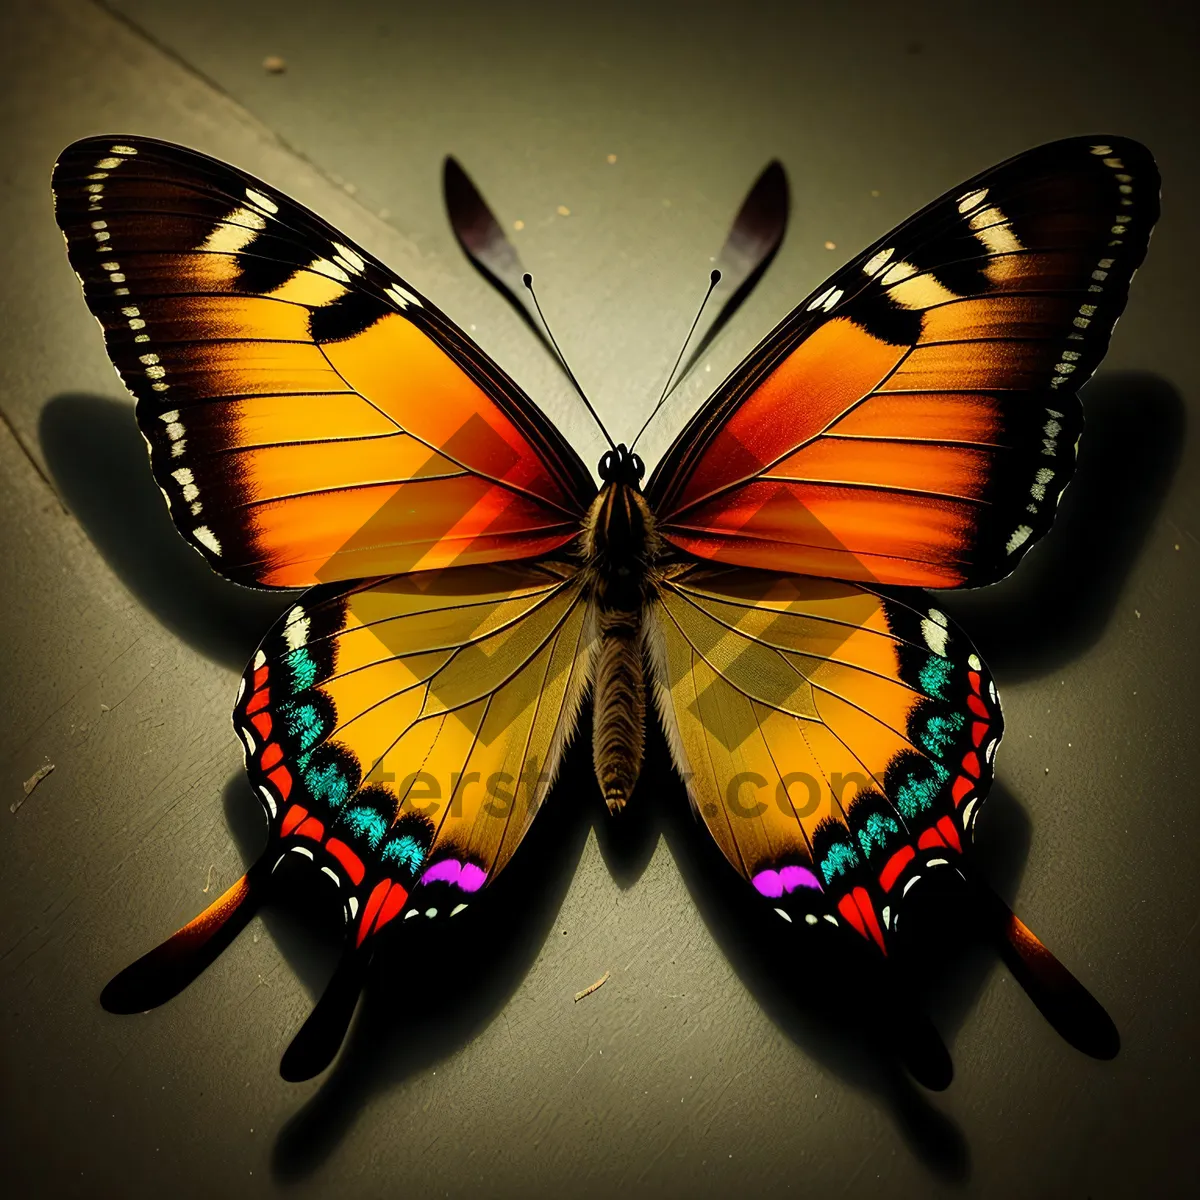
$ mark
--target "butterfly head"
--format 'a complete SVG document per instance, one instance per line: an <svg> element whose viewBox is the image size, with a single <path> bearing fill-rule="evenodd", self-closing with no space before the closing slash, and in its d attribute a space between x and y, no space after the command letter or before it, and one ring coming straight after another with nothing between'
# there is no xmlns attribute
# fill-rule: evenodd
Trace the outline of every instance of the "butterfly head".
<svg viewBox="0 0 1200 1200"><path fill-rule="evenodd" d="M598 471L603 481L626 485L640 490L641 481L645 473L644 462L622 443L603 455L598 466Z"/></svg>

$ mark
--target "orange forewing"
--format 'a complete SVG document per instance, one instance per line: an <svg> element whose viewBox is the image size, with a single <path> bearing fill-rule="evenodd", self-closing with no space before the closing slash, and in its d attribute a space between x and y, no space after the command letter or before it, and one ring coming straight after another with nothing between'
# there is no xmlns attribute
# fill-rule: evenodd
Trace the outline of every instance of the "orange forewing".
<svg viewBox="0 0 1200 1200"><path fill-rule="evenodd" d="M1146 148L1122 138L1076 138L1030 151L956 188L854 260L795 310L722 386L671 447L647 488L665 538L691 555L747 566L890 584L934 587L979 586L1004 576L1048 528L1072 470L1083 415L1075 392L1100 362L1158 214L1158 173Z"/></svg>
<svg viewBox="0 0 1200 1200"><path fill-rule="evenodd" d="M249 176L189 150L141 138L103 138L76 143L61 156L54 177L57 216L91 308L103 326L110 355L138 402L138 421L151 447L152 465L180 530L217 570L241 582L279 587L541 555L575 537L593 487L587 469L514 383L429 302L313 214Z"/></svg>

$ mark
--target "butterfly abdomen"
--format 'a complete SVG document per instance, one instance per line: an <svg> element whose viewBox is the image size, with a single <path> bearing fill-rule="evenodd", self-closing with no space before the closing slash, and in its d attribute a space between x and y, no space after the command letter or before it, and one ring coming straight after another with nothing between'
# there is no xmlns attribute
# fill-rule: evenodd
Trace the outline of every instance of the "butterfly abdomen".
<svg viewBox="0 0 1200 1200"><path fill-rule="evenodd" d="M606 485L594 503L585 527L584 547L592 580L592 599L595 606L599 641L594 681L593 754L595 774L609 809L615 812L624 806L639 776L643 758L645 734L645 684L642 639L642 622L649 571L658 553L658 539L650 509L637 487L621 482Z"/></svg>
<svg viewBox="0 0 1200 1200"><path fill-rule="evenodd" d="M645 699L640 612L601 611L598 615L600 641L594 688L593 749L595 773L606 802L612 812L621 809L629 798L641 770L644 749Z"/></svg>

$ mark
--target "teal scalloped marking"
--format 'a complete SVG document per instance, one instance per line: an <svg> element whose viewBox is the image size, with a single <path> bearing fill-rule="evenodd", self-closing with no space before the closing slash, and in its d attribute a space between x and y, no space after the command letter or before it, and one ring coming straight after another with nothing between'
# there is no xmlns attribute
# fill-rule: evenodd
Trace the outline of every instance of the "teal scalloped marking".
<svg viewBox="0 0 1200 1200"><path fill-rule="evenodd" d="M934 777L922 779L911 773L896 790L895 799L896 806L906 820L914 820L933 805L939 791L949 776L949 772L940 763L931 760L929 764L934 773Z"/></svg>
<svg viewBox="0 0 1200 1200"><path fill-rule="evenodd" d="M303 776L305 785L314 800L324 803L333 811L340 810L349 798L351 791L349 782L336 763L330 763L321 770L310 768L304 771Z"/></svg>
<svg viewBox="0 0 1200 1200"><path fill-rule="evenodd" d="M298 744L301 751L310 750L320 739L324 731L323 721L316 707L310 703L300 704L285 702L279 706L278 711L283 720L289 734Z"/></svg>
<svg viewBox="0 0 1200 1200"><path fill-rule="evenodd" d="M863 825L856 833L865 856L870 857L874 846L881 850L886 848L890 836L898 836L900 832L899 826L892 818L874 811L867 818Z"/></svg>
<svg viewBox="0 0 1200 1200"><path fill-rule="evenodd" d="M942 700L948 699L947 691L953 672L953 665L949 660L938 655L931 655L919 673L918 680L923 691L932 698Z"/></svg>
<svg viewBox="0 0 1200 1200"><path fill-rule="evenodd" d="M945 757L945 753L955 742L965 723L965 719L962 713L956 712L931 716L927 721L925 727L919 735L920 742L930 753L940 758Z"/></svg>
<svg viewBox="0 0 1200 1200"><path fill-rule="evenodd" d="M846 873L858 865L860 861L856 852L851 844L847 842L835 842L830 847L821 863L821 870L827 885L832 883L835 878Z"/></svg>
<svg viewBox="0 0 1200 1200"><path fill-rule="evenodd" d="M290 652L284 660L292 679L292 692L297 693L312 687L316 680L318 671L317 665L306 648L302 646Z"/></svg>
<svg viewBox="0 0 1200 1200"><path fill-rule="evenodd" d="M342 815L342 820L352 831L357 836L362 838L372 850L377 849L385 836L389 827L388 821L376 810L364 807L356 807L348 810Z"/></svg>
<svg viewBox="0 0 1200 1200"><path fill-rule="evenodd" d="M382 853L382 860L404 868L414 874L418 871L426 856L425 848L413 837L406 835L386 844Z"/></svg>

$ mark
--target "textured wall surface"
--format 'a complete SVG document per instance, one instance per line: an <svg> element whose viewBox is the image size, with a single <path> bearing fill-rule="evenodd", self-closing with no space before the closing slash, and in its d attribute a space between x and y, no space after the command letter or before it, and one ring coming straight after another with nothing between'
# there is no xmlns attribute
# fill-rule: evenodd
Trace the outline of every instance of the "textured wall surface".
<svg viewBox="0 0 1200 1200"><path fill-rule="evenodd" d="M431 1196L852 1195L1117 1196L1186 1193L1198 1118L1197 1017L1200 1000L1200 743L1195 735L1200 542L1194 221L1199 205L1191 6L884 4L389 4L11 0L0 15L0 215L5 233L0 301L0 712L0 1142L9 1194L204 1197L243 1195ZM541 349L460 256L438 190L442 155L457 154L516 235L557 336L611 428L631 432L659 391L738 200L768 158L788 166L795 201L788 240L762 285L642 443L652 461L711 385L826 273L941 191L1009 154L1057 136L1107 130L1147 141L1164 174L1164 215L1104 368L1083 394L1089 425L1058 525L1009 582L946 602L988 657L1002 689L1008 730L978 842L993 883L1110 1010L1124 1043L1114 1062L1092 1062L1061 1042L990 953L950 954L923 997L955 1059L956 1080L944 1094L926 1093L837 1012L836 979L804 975L807 994L788 994L742 930L743 912L663 771L652 773L620 830L610 826L583 759L568 774L511 871L517 880L481 928L436 946L417 940L397 982L368 1000L345 1054L326 1077L295 1087L278 1079L277 1059L333 968L333 944L287 912L268 911L188 992L147 1017L112 1018L97 1003L106 978L191 916L254 859L263 835L228 718L238 671L283 602L222 583L177 539L147 468L130 402L110 367L53 223L48 184L57 151L84 134L127 131L175 139L234 162L309 204L398 270L473 332L594 462L599 440ZM27 798L21 784L48 761L55 768ZM574 995L608 970L606 986L576 1005Z"/></svg>

